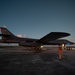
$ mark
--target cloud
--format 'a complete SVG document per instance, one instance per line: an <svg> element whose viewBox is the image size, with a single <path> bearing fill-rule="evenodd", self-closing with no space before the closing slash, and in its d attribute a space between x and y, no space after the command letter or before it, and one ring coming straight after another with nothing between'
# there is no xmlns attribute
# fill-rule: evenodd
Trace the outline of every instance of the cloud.
<svg viewBox="0 0 75 75"><path fill-rule="evenodd" d="M20 34L16 35L19 37L26 38L27 36Z"/></svg>

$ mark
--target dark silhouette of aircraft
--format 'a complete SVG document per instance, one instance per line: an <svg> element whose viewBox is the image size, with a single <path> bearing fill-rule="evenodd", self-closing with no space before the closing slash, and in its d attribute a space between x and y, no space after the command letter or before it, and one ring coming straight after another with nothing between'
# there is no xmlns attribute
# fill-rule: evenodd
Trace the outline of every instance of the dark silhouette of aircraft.
<svg viewBox="0 0 75 75"><path fill-rule="evenodd" d="M0 41L2 43L18 43L20 46L33 47L36 49L38 48L38 49L43 45L48 45L55 44L60 44L55 42L57 41L53 42L51 42L60 38L61 38L71 35L69 33L63 32L51 32L40 39L26 38L22 38L18 37L11 33L8 29L4 27L0 27L1 34L0 35L2 38Z"/></svg>

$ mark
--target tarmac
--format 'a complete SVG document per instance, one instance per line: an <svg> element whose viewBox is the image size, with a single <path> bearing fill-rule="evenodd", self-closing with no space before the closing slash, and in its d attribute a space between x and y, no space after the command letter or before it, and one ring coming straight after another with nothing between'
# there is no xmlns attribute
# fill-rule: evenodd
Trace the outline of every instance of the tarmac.
<svg viewBox="0 0 75 75"><path fill-rule="evenodd" d="M16 47L18 48L0 48L0 75L69 75L67 74L71 75L75 75L75 50L64 50L63 52L64 58L60 61L58 57L58 49L56 48L52 48L44 50L40 52L35 52L35 50L30 49L20 48Z"/></svg>

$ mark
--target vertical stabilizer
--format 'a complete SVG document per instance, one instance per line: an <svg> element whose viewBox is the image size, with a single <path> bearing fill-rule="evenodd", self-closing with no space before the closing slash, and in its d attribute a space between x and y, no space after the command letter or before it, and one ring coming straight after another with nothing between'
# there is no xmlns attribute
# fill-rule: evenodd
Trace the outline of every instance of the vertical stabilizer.
<svg viewBox="0 0 75 75"><path fill-rule="evenodd" d="M4 27L0 27L1 31L2 34L13 35L8 29Z"/></svg>
<svg viewBox="0 0 75 75"><path fill-rule="evenodd" d="M0 28L2 39L9 39L10 37L10 39L14 37L15 37L8 29L4 27L0 27Z"/></svg>

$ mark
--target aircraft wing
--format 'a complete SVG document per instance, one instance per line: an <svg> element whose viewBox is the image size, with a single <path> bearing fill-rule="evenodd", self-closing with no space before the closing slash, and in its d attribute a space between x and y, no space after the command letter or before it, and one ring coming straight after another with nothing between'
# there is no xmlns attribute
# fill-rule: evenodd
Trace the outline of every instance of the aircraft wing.
<svg viewBox="0 0 75 75"><path fill-rule="evenodd" d="M37 42L44 43L55 40L60 38L65 37L71 35L69 33L61 32L52 32L48 34L37 41Z"/></svg>

